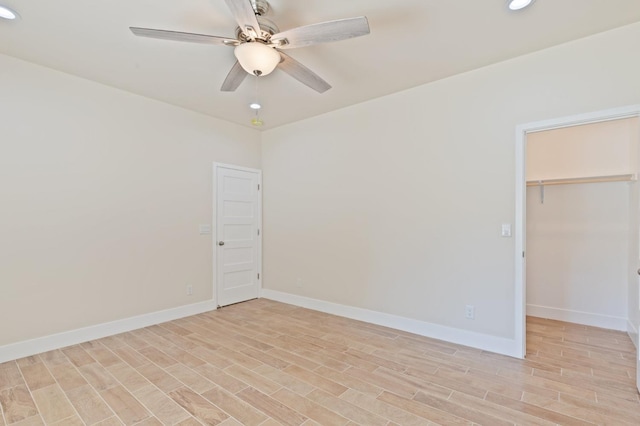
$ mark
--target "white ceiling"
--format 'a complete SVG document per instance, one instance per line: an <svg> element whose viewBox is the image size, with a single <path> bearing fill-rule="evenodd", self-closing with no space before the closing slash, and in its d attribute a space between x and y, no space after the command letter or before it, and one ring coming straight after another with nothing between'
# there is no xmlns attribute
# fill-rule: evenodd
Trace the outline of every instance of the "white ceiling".
<svg viewBox="0 0 640 426"><path fill-rule="evenodd" d="M303 0L271 0L272 12L268 17L283 30L328 20L365 15L370 20L371 34L362 38L286 51L334 86L322 96L278 70L258 80L258 98L264 107L261 113L267 129L389 94L609 29L640 21L640 0L537 0L530 9L516 13L507 11L505 0ZM127 27L137 26L234 37L236 25L223 0L0 0L20 13L22 19L15 22L0 22L0 52L12 56L222 119L248 126L253 113L247 105L255 99L255 78L248 78L235 93L223 93L218 90L235 60L232 48L134 37Z"/></svg>

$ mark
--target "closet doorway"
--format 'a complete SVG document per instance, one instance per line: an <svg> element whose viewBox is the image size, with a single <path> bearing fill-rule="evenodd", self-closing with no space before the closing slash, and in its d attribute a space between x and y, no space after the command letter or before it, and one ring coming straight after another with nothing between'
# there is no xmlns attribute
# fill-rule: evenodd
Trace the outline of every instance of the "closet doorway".
<svg viewBox="0 0 640 426"><path fill-rule="evenodd" d="M526 239L525 250L527 259L526 280L527 315L537 317L627 332L630 247L630 206L632 183L637 180L638 166L637 156L638 118L627 118L543 131L528 134L526 142Z"/></svg>
<svg viewBox="0 0 640 426"><path fill-rule="evenodd" d="M638 143L640 139L640 105L629 107L517 126L516 225L516 342L521 345L523 359L526 352L526 314L565 321L627 331L637 346L637 330L640 323L639 262L640 232L640 186L637 181L638 167Z"/></svg>

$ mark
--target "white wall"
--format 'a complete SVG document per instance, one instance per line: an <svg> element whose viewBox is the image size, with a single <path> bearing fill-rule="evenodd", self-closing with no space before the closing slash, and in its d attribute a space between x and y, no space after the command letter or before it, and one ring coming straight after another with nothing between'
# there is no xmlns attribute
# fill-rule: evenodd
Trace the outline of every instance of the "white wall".
<svg viewBox="0 0 640 426"><path fill-rule="evenodd" d="M0 259L0 346L51 334L212 299L211 236L199 236L198 225L212 223L212 162L217 161L251 167L260 167L260 135L255 131L0 55ZM186 284L193 285L194 296L186 296Z"/></svg>
<svg viewBox="0 0 640 426"><path fill-rule="evenodd" d="M531 133L527 136L526 171L528 181L533 180L558 179L633 174L638 173L637 154L638 118L629 118L576 126L535 133Z"/></svg>
<svg viewBox="0 0 640 426"><path fill-rule="evenodd" d="M530 315L626 331L628 306L629 218L629 182L613 182L551 186L545 187L545 204L541 203L539 188L531 187L527 190L527 312Z"/></svg>
<svg viewBox="0 0 640 426"><path fill-rule="evenodd" d="M265 132L263 136L265 283L267 289L396 315L432 324L514 340L514 239L500 238L500 224L515 221L515 129L517 124L640 103L640 23L540 52ZM476 306L476 320L464 319L465 304Z"/></svg>

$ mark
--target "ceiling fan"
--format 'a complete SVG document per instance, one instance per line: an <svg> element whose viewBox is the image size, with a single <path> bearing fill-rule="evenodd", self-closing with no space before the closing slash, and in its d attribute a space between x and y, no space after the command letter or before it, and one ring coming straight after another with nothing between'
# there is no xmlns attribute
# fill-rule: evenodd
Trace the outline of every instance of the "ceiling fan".
<svg viewBox="0 0 640 426"><path fill-rule="evenodd" d="M264 17L270 10L270 4L265 0L225 0L239 26L236 29L236 38L232 38L148 28L130 27L135 36L233 47L237 60L220 89L227 92L236 91L247 75L264 76L270 73L277 67L302 83L320 93L327 91L331 86L311 70L286 54L284 50L308 46L328 42L338 41L370 34L368 21L366 17L349 18L325 22L299 27L281 32L275 23Z"/></svg>

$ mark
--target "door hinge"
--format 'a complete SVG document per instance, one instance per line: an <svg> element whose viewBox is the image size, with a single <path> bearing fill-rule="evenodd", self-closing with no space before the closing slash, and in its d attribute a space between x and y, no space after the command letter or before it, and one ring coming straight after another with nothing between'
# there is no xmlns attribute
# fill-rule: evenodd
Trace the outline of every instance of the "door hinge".
<svg viewBox="0 0 640 426"><path fill-rule="evenodd" d="M525 251L522 252L522 257L525 258Z"/></svg>
<svg viewBox="0 0 640 426"><path fill-rule="evenodd" d="M258 190L260 190L260 184L258 184Z"/></svg>
<svg viewBox="0 0 640 426"><path fill-rule="evenodd" d="M258 272L257 277L258 281L260 279L260 275Z"/></svg>

